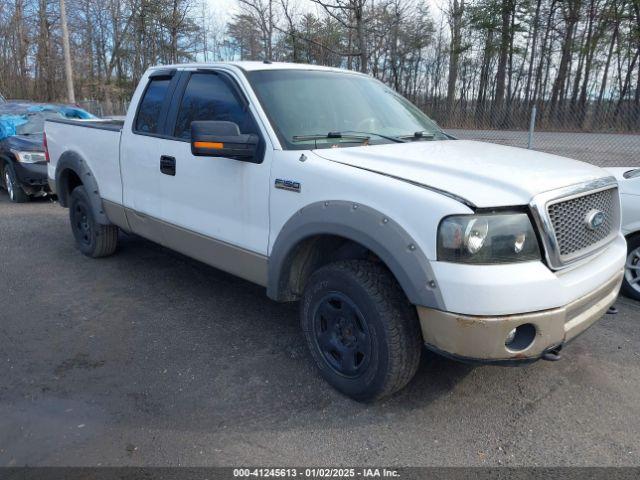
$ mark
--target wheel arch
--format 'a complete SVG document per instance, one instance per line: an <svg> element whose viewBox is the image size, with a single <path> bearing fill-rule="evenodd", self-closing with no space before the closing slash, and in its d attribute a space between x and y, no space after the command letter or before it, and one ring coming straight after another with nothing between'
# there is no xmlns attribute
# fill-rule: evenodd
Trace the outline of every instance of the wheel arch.
<svg viewBox="0 0 640 480"><path fill-rule="evenodd" d="M625 233L625 238L627 241L637 239L635 238L640 238L640 230L636 230L638 231L632 231L626 234Z"/></svg>
<svg viewBox="0 0 640 480"><path fill-rule="evenodd" d="M410 235L393 219L370 207L345 201L326 201L312 204L301 209L283 226L275 242L269 258L267 292L269 297L278 301L293 301L298 299L310 274L319 267L331 261L353 258L365 258L368 252L381 262L390 270L411 303L441 309L445 306L428 259Z"/></svg>
<svg viewBox="0 0 640 480"><path fill-rule="evenodd" d="M3 174L6 167L6 165L11 164L16 161L14 157L13 158L13 154L7 152L5 153L0 153L0 174Z"/></svg>
<svg viewBox="0 0 640 480"><path fill-rule="evenodd" d="M0 180L0 184L7 188L6 182L4 178L5 173L6 173L8 169L11 173L15 181L15 187L25 195L28 197L28 195L25 190L25 186L20 178L16 169L16 166L18 162L16 157L13 153L9 151L10 152L3 152L0 156L0 174L2 177Z"/></svg>
<svg viewBox="0 0 640 480"><path fill-rule="evenodd" d="M70 195L74 188L81 185L85 187L91 204L91 208L95 218L99 224L107 225L111 224L104 211L102 200L99 193L99 188L94 175L84 159L78 153L71 151L67 151L61 155L56 166L55 179L55 185L59 203L64 207L68 207Z"/></svg>

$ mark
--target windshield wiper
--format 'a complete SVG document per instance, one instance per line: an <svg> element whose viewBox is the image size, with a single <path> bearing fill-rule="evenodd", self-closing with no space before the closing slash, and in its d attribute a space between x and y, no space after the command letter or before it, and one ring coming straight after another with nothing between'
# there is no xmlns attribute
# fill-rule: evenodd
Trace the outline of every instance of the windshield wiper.
<svg viewBox="0 0 640 480"><path fill-rule="evenodd" d="M372 135L397 143L405 143L408 141L401 137L396 137L385 135L379 133L373 132L348 131L347 131L343 133L350 133L361 134Z"/></svg>
<svg viewBox="0 0 640 480"><path fill-rule="evenodd" d="M297 136L293 136L292 139L294 142L324 139L335 139L358 140L362 141L363 143L368 141L372 135L395 143L405 143L409 140L399 137L394 137L374 132L356 131L341 131L339 132L330 132L326 134L317 134Z"/></svg>
<svg viewBox="0 0 640 480"><path fill-rule="evenodd" d="M296 142L305 141L317 140L322 139L346 139L359 140L366 141L370 139L370 136L353 134L344 134L341 132L329 132L326 134L320 134L300 135L292 137L292 141Z"/></svg>

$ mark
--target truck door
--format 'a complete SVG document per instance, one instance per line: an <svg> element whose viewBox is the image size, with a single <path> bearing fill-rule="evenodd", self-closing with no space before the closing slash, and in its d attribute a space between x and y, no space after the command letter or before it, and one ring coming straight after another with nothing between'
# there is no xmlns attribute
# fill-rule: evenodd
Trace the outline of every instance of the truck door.
<svg viewBox="0 0 640 480"><path fill-rule="evenodd" d="M134 96L133 102L137 101L138 107L132 121L125 122L121 143L120 164L123 187L123 204L126 208L129 225L134 232L158 242L162 242L161 231L156 221L161 215L162 204L161 200L160 179L162 175L158 165L159 151L158 139L164 135L167 114L178 77L175 69L152 71L140 96Z"/></svg>
<svg viewBox="0 0 640 480"><path fill-rule="evenodd" d="M237 83L228 73L201 70L182 73L169 114L167 137L158 141L157 161L165 164L160 180L161 206L160 218L168 224L165 236L168 246L183 252L238 275L262 283L261 275L266 273L266 257L268 245L269 215L268 205L270 180L271 148L265 148L266 136L261 129ZM191 121L216 120L236 123L241 133L254 133L260 137L261 163L249 163L228 158L192 156L190 138ZM245 270L241 264L247 263L248 270L257 258L260 272Z"/></svg>

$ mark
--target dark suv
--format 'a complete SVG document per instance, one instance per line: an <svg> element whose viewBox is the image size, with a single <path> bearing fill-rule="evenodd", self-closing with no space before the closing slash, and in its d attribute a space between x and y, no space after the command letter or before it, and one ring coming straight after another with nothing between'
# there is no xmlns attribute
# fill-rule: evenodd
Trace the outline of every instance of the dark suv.
<svg viewBox="0 0 640 480"><path fill-rule="evenodd" d="M80 108L62 105L33 103L18 101L9 101L0 105L0 185L7 190L10 200L17 203L27 202L31 197L43 196L50 193L47 178L47 168L43 142L44 121L49 118L87 119L95 117Z"/></svg>

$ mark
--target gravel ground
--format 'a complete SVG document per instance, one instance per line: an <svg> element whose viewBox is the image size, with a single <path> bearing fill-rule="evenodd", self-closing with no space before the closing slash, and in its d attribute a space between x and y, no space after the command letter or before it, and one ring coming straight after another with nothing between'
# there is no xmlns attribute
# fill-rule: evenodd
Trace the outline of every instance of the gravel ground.
<svg viewBox="0 0 640 480"><path fill-rule="evenodd" d="M550 132L535 132L533 145L533 149L580 160L605 167L640 167L640 135L616 134ZM484 141L506 145L522 147L528 147L528 131L466 130L449 129L446 131L459 138Z"/></svg>
<svg viewBox="0 0 640 480"><path fill-rule="evenodd" d="M618 316L607 316L564 350L562 362L540 362L521 368L462 365L425 352L417 377L404 391L383 402L368 406L348 400L327 387L319 377L307 353L298 327L297 306L270 302L262 289L134 236L123 236L116 256L95 261L78 254L73 245L65 209L45 201L13 206L2 192L0 202L0 466L15 465L325 465L640 465L640 304L620 298Z"/></svg>

